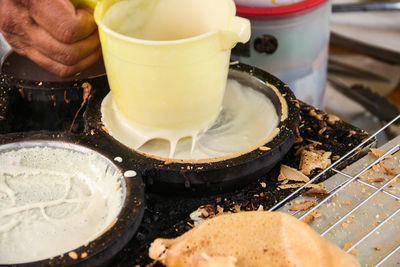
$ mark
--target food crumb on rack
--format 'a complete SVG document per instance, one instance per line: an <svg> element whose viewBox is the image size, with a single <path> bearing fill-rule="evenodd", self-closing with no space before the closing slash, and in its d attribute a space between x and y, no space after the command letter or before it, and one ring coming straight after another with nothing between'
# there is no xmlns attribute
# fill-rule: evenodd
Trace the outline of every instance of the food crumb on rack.
<svg viewBox="0 0 400 267"><path fill-rule="evenodd" d="M289 211L298 211L305 210L309 209L309 208L317 205L319 203L315 200L304 200L303 202L299 203L292 204L291 209L290 207Z"/></svg>
<svg viewBox="0 0 400 267"><path fill-rule="evenodd" d="M385 171L386 174L395 176L399 174L400 173L395 172L394 170L387 167L385 165L383 161L380 161L379 164Z"/></svg>
<svg viewBox="0 0 400 267"><path fill-rule="evenodd" d="M343 248L344 251L346 251L353 246L353 243L346 243ZM355 256L358 256L359 254L359 253L355 248L353 249L349 252L349 253Z"/></svg>
<svg viewBox="0 0 400 267"><path fill-rule="evenodd" d="M376 158L380 158L381 157L386 153L387 153L386 151L374 148L370 148L371 154L375 156ZM389 154L390 155L386 155L385 157L386 159L390 158L394 157L393 156Z"/></svg>
<svg viewBox="0 0 400 267"><path fill-rule="evenodd" d="M343 204L347 206L350 206L351 205L351 201L348 200L343 203Z"/></svg>
<svg viewBox="0 0 400 267"><path fill-rule="evenodd" d="M315 210L304 218L302 221L308 224L309 223L310 223L316 219L317 218L321 217L322 215L322 213L317 209Z"/></svg>
<svg viewBox="0 0 400 267"><path fill-rule="evenodd" d="M354 249L349 252L349 253L355 256L358 256L359 254L359 252L355 249Z"/></svg>
<svg viewBox="0 0 400 267"><path fill-rule="evenodd" d="M379 164L376 164L372 166L372 170L375 172L378 172L380 168Z"/></svg>
<svg viewBox="0 0 400 267"><path fill-rule="evenodd" d="M324 198L329 196L329 192L326 189L322 188L313 188L304 193L307 196L320 198Z"/></svg>
<svg viewBox="0 0 400 267"><path fill-rule="evenodd" d="M344 222L343 221L342 226L343 228L347 228L349 224L352 224L356 222L354 221L348 220Z"/></svg>
<svg viewBox="0 0 400 267"><path fill-rule="evenodd" d="M378 177L373 179L368 179L367 182L371 183L382 182L386 180L382 177Z"/></svg>
<svg viewBox="0 0 400 267"><path fill-rule="evenodd" d="M379 246L375 246L372 248L376 251L379 251L383 248Z"/></svg>

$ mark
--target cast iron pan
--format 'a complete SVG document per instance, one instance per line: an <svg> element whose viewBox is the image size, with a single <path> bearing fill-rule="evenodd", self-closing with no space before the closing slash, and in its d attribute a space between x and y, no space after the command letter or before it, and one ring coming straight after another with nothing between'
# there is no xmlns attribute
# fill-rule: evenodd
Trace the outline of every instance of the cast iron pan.
<svg viewBox="0 0 400 267"><path fill-rule="evenodd" d="M79 257L76 259L71 258L68 253L62 256L58 256L51 259L25 264L19 264L15 266L56 266L63 265L68 266L72 265L77 266L98 266L107 264L129 241L136 232L141 222L144 211L144 185L140 174L134 177L124 177L126 188L126 194L125 201L116 223L106 232L86 246L82 246L74 250ZM60 147L79 147L84 153L88 149L96 151L106 158L108 166L117 170L123 175L127 170L133 170L130 155L126 150L113 149L113 144L104 139L100 142L95 142L94 138L83 135L65 134L57 134L45 132L32 132L27 134L22 133L14 134L0 135L0 145L9 144L14 149L25 147L41 146ZM121 163L113 160L117 155L124 159ZM87 252L87 256L82 258L82 254Z"/></svg>
<svg viewBox="0 0 400 267"><path fill-rule="evenodd" d="M114 147L123 150L130 151L135 169L141 170L142 175L149 190L156 192L169 194L174 193L203 194L228 191L241 187L253 181L270 170L273 166L277 164L293 145L296 136L295 132L299 122L299 110L295 102L296 98L288 87L283 82L264 71L244 64L236 64L231 66L229 77L235 79L244 84L255 88L268 96L272 101L279 115L281 111L281 104L275 92L265 85L266 81L275 86L286 100L288 108L288 117L279 123L279 134L264 146L271 148L271 150L256 149L239 157L210 163L183 163L150 157L141 154L124 146L109 135L107 129L102 125L100 108L103 99L109 91L107 86L92 87L92 96L89 102L85 116L86 125L85 130L98 140L102 139L114 144Z"/></svg>
<svg viewBox="0 0 400 267"><path fill-rule="evenodd" d="M19 132L35 130L47 130L52 131L61 130L69 130L74 117L78 113L82 114L84 110L80 109L83 99L83 89L81 85L83 80L88 80L92 81L100 79L102 83L106 83L104 66L101 60L84 72L69 78L60 78L48 72L27 58L11 52L6 58L1 67L0 76L0 104L8 109L2 111L0 105L0 116L7 119L8 125L4 125L0 128L11 130L14 132ZM83 130L83 122L78 115L78 119L72 128L75 133ZM5 124L5 121L0 118L0 124ZM3 93L7 91L7 96Z"/></svg>

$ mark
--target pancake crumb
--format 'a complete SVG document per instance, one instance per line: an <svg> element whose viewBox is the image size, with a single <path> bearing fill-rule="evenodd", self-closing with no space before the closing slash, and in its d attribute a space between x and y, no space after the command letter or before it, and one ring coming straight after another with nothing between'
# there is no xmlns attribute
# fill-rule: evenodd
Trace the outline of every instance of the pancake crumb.
<svg viewBox="0 0 400 267"><path fill-rule="evenodd" d="M323 188L314 188L309 190L304 194L307 196L320 198L324 198L328 196L329 196L329 192L325 189Z"/></svg>
<svg viewBox="0 0 400 267"><path fill-rule="evenodd" d="M386 153L387 153L386 151L374 148L370 148L371 154L375 156L376 158L380 158L381 157ZM392 158L393 156L389 154L390 155L385 156L385 158Z"/></svg>
<svg viewBox="0 0 400 267"><path fill-rule="evenodd" d="M77 260L79 258L78 254L74 251L71 252L70 253L69 251L68 256L74 260Z"/></svg>
<svg viewBox="0 0 400 267"><path fill-rule="evenodd" d="M288 210L291 211L297 211L306 210L318 204L319 203L315 200L310 200L312 201L306 200L302 201L304 202L292 204L292 207Z"/></svg>
<svg viewBox="0 0 400 267"><path fill-rule="evenodd" d="M278 181L283 181L287 180L292 181L303 182L305 183L310 181L310 179L305 175L301 172L296 169L293 168L282 164L280 170L280 174L278 178Z"/></svg>
<svg viewBox="0 0 400 267"><path fill-rule="evenodd" d="M310 175L313 170L318 169L325 169L331 165L331 160L330 158L332 154L331 152L327 152L323 150L315 150L309 151L304 149L301 153L300 163L300 167L299 167L301 172L306 175Z"/></svg>
<svg viewBox="0 0 400 267"><path fill-rule="evenodd" d="M379 178L369 179L368 178L367 182L371 183L382 182L386 180L382 177L377 177Z"/></svg>
<svg viewBox="0 0 400 267"><path fill-rule="evenodd" d="M346 251L353 246L353 243L346 243L343 248L344 251ZM349 253L355 256L358 256L359 254L359 253L355 248L353 249L349 252Z"/></svg>
<svg viewBox="0 0 400 267"><path fill-rule="evenodd" d="M380 161L379 164L385 171L386 174L395 176L399 174L400 173L398 173L391 169L385 166L385 165L383 161Z"/></svg>
<svg viewBox="0 0 400 267"><path fill-rule="evenodd" d="M316 219L317 218L322 216L322 213L317 209L315 210L304 218L302 221L308 224L309 223L310 223Z"/></svg>

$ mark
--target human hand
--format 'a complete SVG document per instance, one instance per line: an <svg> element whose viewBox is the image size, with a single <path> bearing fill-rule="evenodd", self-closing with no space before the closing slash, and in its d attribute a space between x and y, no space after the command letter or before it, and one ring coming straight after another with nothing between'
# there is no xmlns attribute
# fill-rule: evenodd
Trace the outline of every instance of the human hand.
<svg viewBox="0 0 400 267"><path fill-rule="evenodd" d="M63 77L71 76L85 69L97 61L101 55L101 51L97 28L90 10L86 9L76 9L69 0L0 0L0 31L13 49L18 53L26 56L44 68L57 75Z"/></svg>

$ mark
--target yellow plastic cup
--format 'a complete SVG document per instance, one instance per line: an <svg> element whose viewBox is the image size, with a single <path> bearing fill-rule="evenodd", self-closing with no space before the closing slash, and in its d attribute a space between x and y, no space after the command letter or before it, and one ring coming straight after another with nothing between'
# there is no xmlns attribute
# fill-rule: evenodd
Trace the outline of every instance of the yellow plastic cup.
<svg viewBox="0 0 400 267"><path fill-rule="evenodd" d="M99 29L104 61L110 87L118 110L130 121L148 127L168 129L177 129L188 128L198 125L211 125L217 117L221 109L229 66L230 50L239 42L247 42L250 37L250 22L246 19L235 16L236 8L233 0L106 0L99 1L90 0L74 0L74 5L85 5L94 8L94 17ZM117 32L125 15L131 15L137 29L128 34ZM122 16L107 22L103 19L109 9L122 1L126 8L117 11Z"/></svg>

